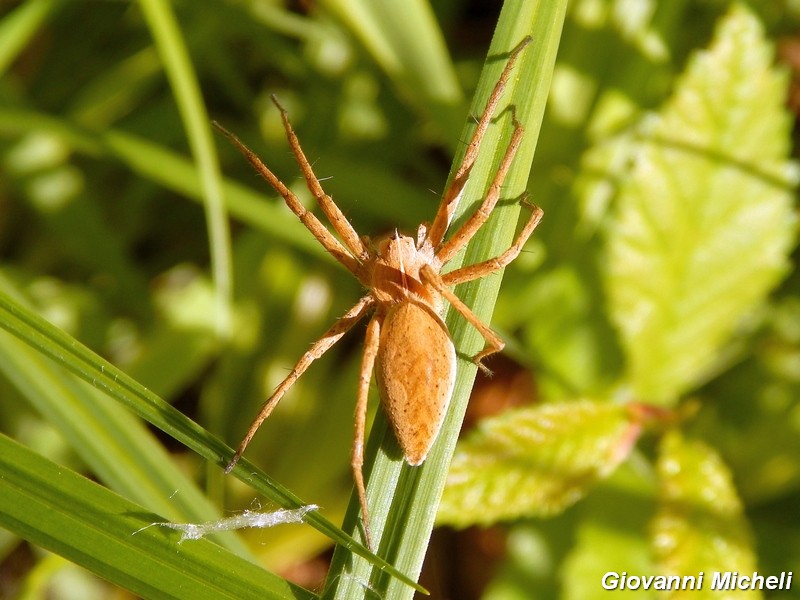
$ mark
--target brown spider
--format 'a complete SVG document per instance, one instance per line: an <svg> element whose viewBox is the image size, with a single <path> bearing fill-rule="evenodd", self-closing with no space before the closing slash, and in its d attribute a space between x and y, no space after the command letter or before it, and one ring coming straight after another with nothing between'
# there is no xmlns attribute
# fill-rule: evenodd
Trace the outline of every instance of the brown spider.
<svg viewBox="0 0 800 600"><path fill-rule="evenodd" d="M226 469L230 473L258 429L298 378L364 316L373 311L367 329L358 387L352 465L366 537L369 544L368 513L362 468L368 389L374 368L382 402L407 462L415 467L425 460L442 424L455 383L456 353L442 317L445 299L483 335L487 345L471 359L485 370L480 360L503 349L505 343L453 293L449 287L494 273L515 259L542 217L542 210L532 205L532 214L511 247L498 257L441 274L442 267L464 247L487 220L499 199L500 191L524 132L520 123L513 119L514 131L500 165L478 210L447 240L443 239L516 59L531 39L527 37L514 49L488 101L461 164L444 196L431 226L421 224L415 239L396 232L373 243L359 236L334 201L323 190L299 144L283 107L272 97L281 114L288 140L309 188L341 242L296 197L248 147L215 122L215 126L227 136L330 254L354 275L368 291L301 358L263 406Z"/></svg>

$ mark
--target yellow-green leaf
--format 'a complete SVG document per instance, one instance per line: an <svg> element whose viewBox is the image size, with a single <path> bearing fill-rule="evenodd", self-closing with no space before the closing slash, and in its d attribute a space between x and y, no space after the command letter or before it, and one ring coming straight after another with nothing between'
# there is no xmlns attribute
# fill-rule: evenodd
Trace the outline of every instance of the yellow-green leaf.
<svg viewBox="0 0 800 600"><path fill-rule="evenodd" d="M719 24L711 48L692 57L671 98L650 123L636 152L630 176L622 183L617 210L611 222L607 279L612 315L620 331L633 388L640 398L667 404L698 383L719 356L719 351L748 312L754 310L787 270L787 257L794 242L796 223L791 204L794 176L787 159L791 124L783 107L787 78L773 66L773 52L756 17L742 7L735 7Z"/></svg>
<svg viewBox="0 0 800 600"><path fill-rule="evenodd" d="M654 522L652 533L659 574L680 576L704 574L703 590L673 590L669 597L699 600L706 598L761 598L759 591L712 590L716 573L736 572L749 577L757 570L750 532L729 470L715 451L701 442L687 441L677 432L671 432L662 442L657 470L660 482L660 507Z"/></svg>
<svg viewBox="0 0 800 600"><path fill-rule="evenodd" d="M580 401L510 411L482 422L478 428L460 442L452 462L438 516L439 523L460 526L490 523L527 516L543 516L555 513L579 500L597 480L608 475L627 457L640 432L640 424L631 421L627 407L615 404Z"/></svg>

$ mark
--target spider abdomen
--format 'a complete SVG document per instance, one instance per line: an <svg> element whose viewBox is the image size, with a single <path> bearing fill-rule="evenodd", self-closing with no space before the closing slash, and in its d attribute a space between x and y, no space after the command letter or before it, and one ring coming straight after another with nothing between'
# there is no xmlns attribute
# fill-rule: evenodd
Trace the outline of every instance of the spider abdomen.
<svg viewBox="0 0 800 600"><path fill-rule="evenodd" d="M444 321L427 305L412 301L404 301L389 308L383 320L375 369L381 400L406 460L411 465L419 465L424 461L441 427L454 388L456 363L455 350Z"/></svg>

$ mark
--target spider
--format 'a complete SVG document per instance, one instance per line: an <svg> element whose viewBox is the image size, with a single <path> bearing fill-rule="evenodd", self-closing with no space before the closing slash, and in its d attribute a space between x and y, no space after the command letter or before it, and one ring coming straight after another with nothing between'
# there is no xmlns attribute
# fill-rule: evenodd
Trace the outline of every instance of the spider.
<svg viewBox="0 0 800 600"><path fill-rule="evenodd" d="M408 465L417 466L425 460L442 424L455 384L456 353L443 317L444 299L481 333L487 343L471 360L487 372L482 359L503 349L505 343L452 292L450 287L497 272L516 258L543 215L541 209L529 204L532 214L511 246L499 256L442 274L441 269L468 243L487 220L499 200L501 188L522 138L523 126L513 117L513 133L498 169L479 208L445 241L445 235L517 57L531 40L528 36L510 53L506 66L493 90L466 151L465 156L443 198L431 225L420 224L415 238L395 232L374 242L358 234L329 195L325 193L305 156L285 110L275 97L271 98L279 110L288 141L308 187L341 241L322 224L256 155L233 134L214 122L285 202L321 245L367 289L367 293L314 343L275 390L253 422L225 471L231 472L258 429L299 377L367 314L373 313L367 326L357 394L352 466L366 539L369 545L368 509L362 468L368 391L374 369L382 403Z"/></svg>

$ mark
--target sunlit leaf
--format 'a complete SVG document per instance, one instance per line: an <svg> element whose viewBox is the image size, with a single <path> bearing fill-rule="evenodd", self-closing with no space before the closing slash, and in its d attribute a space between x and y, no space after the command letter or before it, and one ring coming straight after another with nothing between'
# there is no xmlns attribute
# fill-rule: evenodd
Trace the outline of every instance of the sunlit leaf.
<svg viewBox="0 0 800 600"><path fill-rule="evenodd" d="M714 572L737 572L750 577L756 570L756 562L749 528L743 514L743 510L728 469L716 452L701 442L687 441L676 431L663 438L658 465L658 473L660 481L660 507L652 528L653 541L658 561L658 572L667 575L696 575L702 572L707 580L702 590L673 591L671 598L721 598L722 591L712 591ZM756 591L729 590L723 594L725 598L757 598L762 596Z"/></svg>
<svg viewBox="0 0 800 600"><path fill-rule="evenodd" d="M630 177L624 181L610 232L607 281L613 318L618 326L629 363L629 373L634 389L644 399L668 403L694 384L712 366L722 346L749 310L754 309L787 270L787 256L793 243L796 223L791 204L793 177L787 159L790 122L783 107L787 79L773 67L772 47L765 39L756 17L739 7L722 20L710 49L693 56L671 99L653 119L635 155Z"/></svg>
<svg viewBox="0 0 800 600"><path fill-rule="evenodd" d="M450 468L447 485L438 516L439 522L459 526L489 523L526 516L543 516L553 514L574 503L599 479L608 475L626 458L641 429L640 423L632 422L627 408L621 405L583 401L514 410L482 422L477 429L460 442Z"/></svg>

